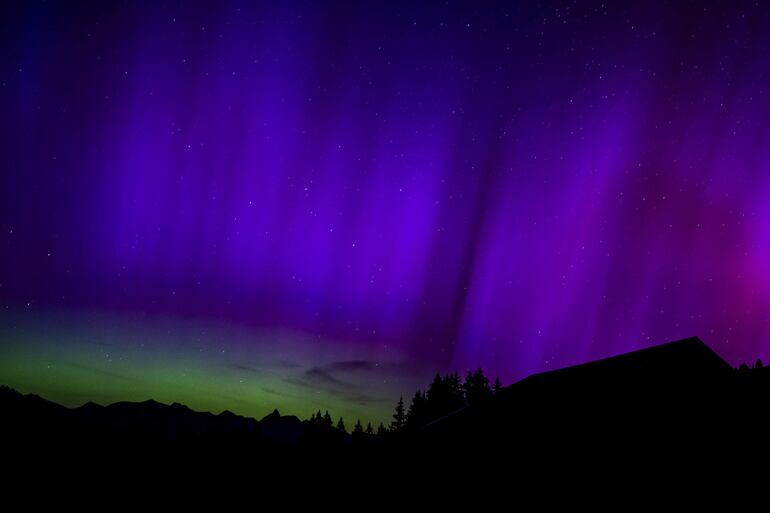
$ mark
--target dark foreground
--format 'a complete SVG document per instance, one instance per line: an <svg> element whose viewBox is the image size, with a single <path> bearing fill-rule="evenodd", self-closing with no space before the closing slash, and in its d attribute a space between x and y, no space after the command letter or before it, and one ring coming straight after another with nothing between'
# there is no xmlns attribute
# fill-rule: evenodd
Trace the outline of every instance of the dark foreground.
<svg viewBox="0 0 770 513"><path fill-rule="evenodd" d="M770 367L732 368L696 337L607 359L529 377L505 389L488 400L460 410L414 431L373 435L349 435L336 430L319 431L312 423L274 413L258 421L226 412L219 415L196 412L180 404L164 405L156 402L118 403L104 407L90 403L72 410L33 395L22 395L4 386L0 390L1 428L5 464L35 472L55 468L60 471L73 461L92 470L140 467L153 472L216 472L235 468L283 476L290 480L314 479L331 468L362 469L398 468L399 476L451 474L461 480L487 473L523 472L548 477L584 474L590 472L617 473L653 467L656 473L727 466L760 456L770 439Z"/></svg>

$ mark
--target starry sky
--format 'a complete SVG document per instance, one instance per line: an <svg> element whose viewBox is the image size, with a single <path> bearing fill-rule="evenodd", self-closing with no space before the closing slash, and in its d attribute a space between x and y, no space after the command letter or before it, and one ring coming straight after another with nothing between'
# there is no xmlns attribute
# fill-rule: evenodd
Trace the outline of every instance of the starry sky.
<svg viewBox="0 0 770 513"><path fill-rule="evenodd" d="M305 417L319 408L350 418L385 420L399 394L409 396L436 372L481 367L509 383L526 375L696 334L732 364L770 355L770 28L770 5L757 2L377 2L131 1L4 1L0 7L0 382L68 404L153 399L214 411L226 409L258 417L276 408Z"/></svg>

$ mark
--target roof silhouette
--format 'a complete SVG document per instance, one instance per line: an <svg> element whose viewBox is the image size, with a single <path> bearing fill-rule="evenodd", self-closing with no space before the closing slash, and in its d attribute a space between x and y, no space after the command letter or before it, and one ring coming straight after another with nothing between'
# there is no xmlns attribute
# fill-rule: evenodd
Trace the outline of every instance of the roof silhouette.
<svg viewBox="0 0 770 513"><path fill-rule="evenodd" d="M514 384L511 388L528 388L532 386L548 386L599 385L611 383L615 386L627 384L631 382L663 383L683 379L701 381L729 375L733 368L696 336L577 365L531 375Z"/></svg>

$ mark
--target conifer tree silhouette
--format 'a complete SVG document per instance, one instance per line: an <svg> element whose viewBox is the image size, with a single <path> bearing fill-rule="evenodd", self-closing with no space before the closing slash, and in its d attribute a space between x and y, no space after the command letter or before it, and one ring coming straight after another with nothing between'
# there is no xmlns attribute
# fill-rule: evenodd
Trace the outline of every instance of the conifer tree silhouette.
<svg viewBox="0 0 770 513"><path fill-rule="evenodd" d="M499 378L500 377L496 377L493 385L492 390L493 395L497 395L501 392L503 387Z"/></svg>
<svg viewBox="0 0 770 513"><path fill-rule="evenodd" d="M321 426L326 429L330 429L333 425L333 421L328 411L329 410L327 410L324 415L321 422ZM320 414L320 409L319 412Z"/></svg>
<svg viewBox="0 0 770 513"><path fill-rule="evenodd" d="M427 423L428 419L427 412L427 400L424 393L423 393L418 389L413 398L407 414L406 425L405 427L410 430L418 429Z"/></svg>
<svg viewBox="0 0 770 513"><path fill-rule="evenodd" d="M406 421L406 417L403 399L403 396L401 396L397 404L391 425L391 431L397 432L401 431L404 427Z"/></svg>
<svg viewBox="0 0 770 513"><path fill-rule="evenodd" d="M481 368L480 368L473 372L468 371L463 387L466 402L470 405L477 404L488 399L491 394L488 381Z"/></svg>

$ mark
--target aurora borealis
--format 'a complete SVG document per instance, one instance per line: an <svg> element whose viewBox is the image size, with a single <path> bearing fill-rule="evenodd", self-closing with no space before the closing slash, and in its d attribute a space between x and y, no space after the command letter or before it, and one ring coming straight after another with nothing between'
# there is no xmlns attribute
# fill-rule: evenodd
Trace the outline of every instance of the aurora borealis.
<svg viewBox="0 0 770 513"><path fill-rule="evenodd" d="M259 416L274 409L305 416L319 407L349 417L384 419L400 394L409 395L438 371L483 367L508 383L525 375L697 334L730 363L770 356L770 147L766 141L770 125L770 6L746 2L179 2L8 2L0 5L0 382L70 404L149 398Z"/></svg>

